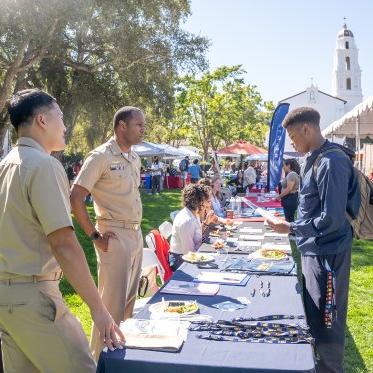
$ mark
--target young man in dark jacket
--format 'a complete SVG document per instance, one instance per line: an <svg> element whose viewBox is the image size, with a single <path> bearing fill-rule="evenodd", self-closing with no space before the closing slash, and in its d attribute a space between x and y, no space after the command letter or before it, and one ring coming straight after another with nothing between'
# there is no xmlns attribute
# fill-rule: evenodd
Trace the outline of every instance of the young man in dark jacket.
<svg viewBox="0 0 373 373"><path fill-rule="evenodd" d="M351 255L353 233L347 215L353 218L357 216L360 204L360 194L358 180L350 160L340 147L331 143L322 136L319 124L320 116L316 110L306 107L302 107L289 112L283 122L294 147L299 153L307 155L301 171L299 197L298 216L295 222L269 223L276 232L295 234L298 248L301 254L304 295L304 302L308 323L314 338L318 357L317 372L343 372L343 360Z"/></svg>

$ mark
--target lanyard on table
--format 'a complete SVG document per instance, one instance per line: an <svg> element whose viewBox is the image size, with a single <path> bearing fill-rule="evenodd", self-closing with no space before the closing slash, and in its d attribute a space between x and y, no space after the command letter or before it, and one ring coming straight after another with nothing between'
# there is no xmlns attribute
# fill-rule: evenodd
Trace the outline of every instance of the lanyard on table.
<svg viewBox="0 0 373 373"><path fill-rule="evenodd" d="M217 341L239 342L258 343L281 344L313 344L314 342L313 337L309 336L305 338L303 337L276 337L256 338L258 337L252 338L247 338L235 337L216 335L212 334L206 335L198 334L197 338L201 339Z"/></svg>
<svg viewBox="0 0 373 373"><path fill-rule="evenodd" d="M243 317L235 318L231 321L235 322L239 322L258 321L277 320L284 319L288 319L293 320L297 319L301 320L305 319L305 315L266 315L268 316L254 317L246 317L248 318Z"/></svg>
<svg viewBox="0 0 373 373"><path fill-rule="evenodd" d="M201 339L206 339L219 341L223 341L263 343L288 343L292 344L305 343L313 343L313 339L307 326L297 324L297 325L274 323L267 323L257 322L256 324L246 325L238 322L222 321L223 320L216 322L192 322L189 328L190 331L206 331L210 333L206 334L199 334L197 337Z"/></svg>

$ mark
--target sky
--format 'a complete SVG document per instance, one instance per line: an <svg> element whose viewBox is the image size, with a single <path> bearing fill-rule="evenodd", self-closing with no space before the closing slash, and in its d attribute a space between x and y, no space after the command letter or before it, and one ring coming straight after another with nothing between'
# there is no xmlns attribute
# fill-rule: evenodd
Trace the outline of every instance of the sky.
<svg viewBox="0 0 373 373"><path fill-rule="evenodd" d="M212 69L222 65L241 65L246 72L245 83L256 85L264 100L272 100L276 103L282 99L305 90L311 83L311 77L320 90L331 93L333 59L337 33L342 28L345 18L349 29L353 32L359 52L359 64L362 71L362 87L364 98L373 95L373 0L255 0L191 0L192 15L188 18L183 28L193 33L207 37L211 45L206 55Z"/></svg>

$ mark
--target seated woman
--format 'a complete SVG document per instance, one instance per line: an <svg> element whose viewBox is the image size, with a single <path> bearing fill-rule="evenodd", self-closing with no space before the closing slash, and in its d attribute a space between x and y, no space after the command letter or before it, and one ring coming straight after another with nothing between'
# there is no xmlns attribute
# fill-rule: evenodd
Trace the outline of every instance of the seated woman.
<svg viewBox="0 0 373 373"><path fill-rule="evenodd" d="M190 251L194 251L198 250L202 242L202 225L207 226L212 222L212 214L207 214L206 218L201 224L201 215L210 205L210 189L208 186L197 184L188 184L183 190L182 196L184 208L177 214L173 223L170 245L169 259L170 267L174 272L182 263L182 255L186 254Z"/></svg>
<svg viewBox="0 0 373 373"><path fill-rule="evenodd" d="M221 180L219 176L216 176L212 178L211 183L211 188L212 192L211 199L212 208L214 212L218 217L223 218L225 217L225 212L222 206L221 185Z"/></svg>
<svg viewBox="0 0 373 373"><path fill-rule="evenodd" d="M234 195L238 194L239 193L244 193L244 186L243 188L244 180L244 175L242 170L238 170L236 177L236 178L228 182L228 185L233 187L234 186L235 186Z"/></svg>
<svg viewBox="0 0 373 373"><path fill-rule="evenodd" d="M218 216L213 208L213 201L214 197L212 187L212 183L209 178L204 178L199 181L199 184L209 186L211 191L210 198L211 196L210 201L211 202L209 208L203 213L205 214L200 216L206 218L209 212L213 215L212 216L210 220L212 220L210 224L219 224L217 223L224 224L233 224L233 220L232 219L228 219ZM219 185L216 186L217 189L221 188L221 183L219 180ZM221 209L221 204L219 204L219 205ZM225 215L224 211L223 209L223 214ZM216 180L215 183L217 183ZM213 180L215 179L214 177Z"/></svg>

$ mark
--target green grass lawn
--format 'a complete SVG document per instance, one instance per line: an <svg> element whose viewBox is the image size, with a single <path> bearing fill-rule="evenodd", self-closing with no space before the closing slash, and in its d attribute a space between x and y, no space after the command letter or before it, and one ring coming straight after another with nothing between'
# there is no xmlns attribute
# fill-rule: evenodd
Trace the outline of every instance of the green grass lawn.
<svg viewBox="0 0 373 373"><path fill-rule="evenodd" d="M348 318L348 326L346 334L346 345L345 362L346 372L352 373L373 372L373 313L372 309L373 301L372 293L373 271L373 242L363 241L355 241L353 248ZM170 220L169 213L180 208L180 191L164 191L161 195L155 196L142 194L143 212L142 231L144 236L153 228L157 227L165 220ZM91 319L88 308L64 279L61 283L61 290L68 305L72 311L81 321L88 337L90 333ZM96 258L92 243L75 223L76 233L86 255L93 277L97 278ZM88 206L90 217L94 218L93 208Z"/></svg>

